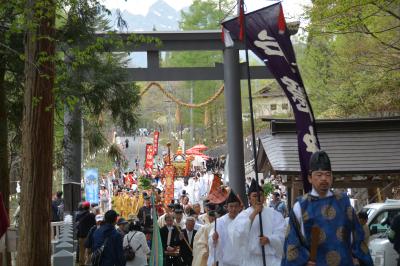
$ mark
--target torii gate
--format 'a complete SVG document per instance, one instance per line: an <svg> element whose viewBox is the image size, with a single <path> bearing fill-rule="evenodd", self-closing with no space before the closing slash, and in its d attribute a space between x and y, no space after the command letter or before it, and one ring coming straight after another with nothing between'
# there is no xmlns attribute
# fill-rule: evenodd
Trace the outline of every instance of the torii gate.
<svg viewBox="0 0 400 266"><path fill-rule="evenodd" d="M128 68L129 73L127 81L177 81L200 80L223 80L225 88L225 103L227 118L227 131L229 162L228 166L230 185L233 189L241 198L247 206L247 197L245 191L245 174L243 144L242 116L241 101L241 94L240 79L247 79L246 64L239 61L239 50L244 49L244 45L234 39L234 46L229 48L225 47L221 39L221 30L202 30L200 31L180 31L162 32L158 31L122 33L118 34L122 40L127 40L130 35L135 34L159 39L163 43L159 46L153 43L147 43L127 45L123 50L113 50L116 52L147 52L147 68ZM160 52L167 51L194 51L214 51L218 50L223 52L223 63L216 63L214 67L160 67ZM68 195L73 195L71 200L72 206L78 206L74 202L80 200L80 179L80 166L78 173L65 174L64 190L72 192L70 193L65 193L66 208L68 204ZM250 66L250 74L252 79L269 79L274 77L265 66ZM76 146L69 150L71 160L74 165L82 165L76 161L82 156L73 156L81 151L78 151ZM298 22L287 24L292 35L296 33L298 29ZM107 34L98 34L98 37L102 37L107 38Z"/></svg>

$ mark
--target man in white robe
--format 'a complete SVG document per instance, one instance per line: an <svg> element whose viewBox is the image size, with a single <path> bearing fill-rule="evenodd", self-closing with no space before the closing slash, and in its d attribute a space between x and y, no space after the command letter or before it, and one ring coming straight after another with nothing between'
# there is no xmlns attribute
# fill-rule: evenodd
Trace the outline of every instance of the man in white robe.
<svg viewBox="0 0 400 266"><path fill-rule="evenodd" d="M207 224L201 227L197 232L197 233L194 238L193 249L193 257L192 266L207 266L208 256L209 256L208 237L210 233L210 231L214 228L215 212L216 211L210 211L208 214L209 224Z"/></svg>
<svg viewBox="0 0 400 266"><path fill-rule="evenodd" d="M228 235L229 234L227 230L229 225L233 222L238 215L242 208L239 200L232 190L231 191L226 202L227 204L227 209L228 213L221 217L216 220L216 231L213 227L209 235L209 251L208 266L213 266L217 261L219 266L239 266L240 260L240 249L243 248L233 243Z"/></svg>
<svg viewBox="0 0 400 266"><path fill-rule="evenodd" d="M262 256L262 251L261 247L264 246L265 250L265 258L267 266L273 266L280 265L281 259L283 252L283 248L285 233L285 226L286 224L282 215L278 212L268 207L264 207L262 203L265 201L262 188L258 185L255 180L252 180L248 195L251 206L240 213L232 223L228 227L228 234L232 243L235 247L235 251L240 254L234 254L240 258L238 266L259 266L263 265ZM260 236L260 225L258 215L261 211L262 216L263 236ZM258 193L260 193L260 201L258 201Z"/></svg>

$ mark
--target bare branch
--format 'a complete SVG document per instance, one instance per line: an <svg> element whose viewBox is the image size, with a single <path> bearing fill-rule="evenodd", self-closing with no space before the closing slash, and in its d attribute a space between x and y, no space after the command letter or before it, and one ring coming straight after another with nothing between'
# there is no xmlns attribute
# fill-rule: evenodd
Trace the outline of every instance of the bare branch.
<svg viewBox="0 0 400 266"><path fill-rule="evenodd" d="M382 6L377 3L373 3L375 2L371 3L385 12L389 14L395 18L399 20L400 20L400 16L392 11L392 10L386 8Z"/></svg>
<svg viewBox="0 0 400 266"><path fill-rule="evenodd" d="M383 45L384 45L390 48L400 51L400 48L386 42L382 40L377 36L376 37L375 33L371 32L368 27L364 22L363 25L363 26L366 32L365 33L371 36Z"/></svg>

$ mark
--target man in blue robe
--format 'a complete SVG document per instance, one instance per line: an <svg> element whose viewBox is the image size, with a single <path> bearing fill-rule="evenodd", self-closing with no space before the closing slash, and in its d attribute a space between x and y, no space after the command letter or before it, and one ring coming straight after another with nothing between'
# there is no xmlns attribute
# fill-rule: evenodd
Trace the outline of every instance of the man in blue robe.
<svg viewBox="0 0 400 266"><path fill-rule="evenodd" d="M323 151L318 151L311 156L310 163L310 174L308 179L312 186L312 191L298 198L290 215L284 247L284 255L282 259L281 266L303 265L312 266L323 266L327 265L331 266L344 266L363 265L374 266L369 252L368 247L364 239L364 232L346 194L332 192L331 188L333 181L330 160L327 154ZM311 250L315 251L315 256L311 257Z"/></svg>

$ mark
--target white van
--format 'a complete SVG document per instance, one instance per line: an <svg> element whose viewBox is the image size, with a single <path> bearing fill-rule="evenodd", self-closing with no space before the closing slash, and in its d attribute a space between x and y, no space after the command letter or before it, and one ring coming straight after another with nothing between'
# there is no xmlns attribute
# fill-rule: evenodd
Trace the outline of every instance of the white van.
<svg viewBox="0 0 400 266"><path fill-rule="evenodd" d="M368 225L370 232L369 247L373 261L375 266L396 266L397 264L398 253L394 250L393 245L388 239L387 231L390 227L390 223L393 218L400 213L400 200L393 200L389 199L382 203L376 203L370 204L365 206L362 210L368 213Z"/></svg>

